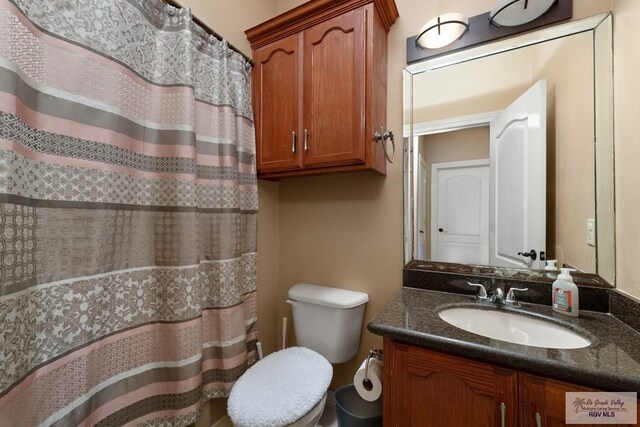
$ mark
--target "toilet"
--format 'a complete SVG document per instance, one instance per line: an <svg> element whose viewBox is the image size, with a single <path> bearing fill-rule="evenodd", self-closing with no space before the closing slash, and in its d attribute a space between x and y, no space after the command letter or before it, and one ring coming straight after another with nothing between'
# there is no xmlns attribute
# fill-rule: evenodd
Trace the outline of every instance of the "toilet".
<svg viewBox="0 0 640 427"><path fill-rule="evenodd" d="M235 427L282 427L286 426L305 427L314 427L322 415L333 370L331 363L343 363L353 358L358 351L365 304L368 300L368 294L343 289L307 284L298 284L289 289L287 302L292 306L294 330L298 347L293 347L278 351L259 361L246 371L233 387L228 402L228 413Z"/></svg>

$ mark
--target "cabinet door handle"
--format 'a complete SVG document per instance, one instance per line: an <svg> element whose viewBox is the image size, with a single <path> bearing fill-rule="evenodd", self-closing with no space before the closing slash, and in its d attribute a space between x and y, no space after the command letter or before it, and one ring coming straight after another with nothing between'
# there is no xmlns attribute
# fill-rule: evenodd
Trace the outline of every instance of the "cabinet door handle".
<svg viewBox="0 0 640 427"><path fill-rule="evenodd" d="M307 151L308 151L309 147L308 145L308 141L309 133L307 129L304 129L304 150Z"/></svg>
<svg viewBox="0 0 640 427"><path fill-rule="evenodd" d="M542 420L541 415L537 412L535 413L536 427L542 427Z"/></svg>
<svg viewBox="0 0 640 427"><path fill-rule="evenodd" d="M501 425L502 427L506 427L506 404L503 402L502 401L500 405L501 417Z"/></svg>
<svg viewBox="0 0 640 427"><path fill-rule="evenodd" d="M292 131L292 149L291 149L293 154L297 153L296 152L296 135L295 131Z"/></svg>

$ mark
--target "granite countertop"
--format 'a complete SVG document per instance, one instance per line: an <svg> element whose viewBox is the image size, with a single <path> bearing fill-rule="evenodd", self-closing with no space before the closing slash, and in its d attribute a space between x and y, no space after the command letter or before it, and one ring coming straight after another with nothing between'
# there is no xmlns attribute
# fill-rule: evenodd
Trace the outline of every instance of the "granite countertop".
<svg viewBox="0 0 640 427"><path fill-rule="evenodd" d="M404 287L393 297L368 325L368 330L375 334L438 351L444 352L526 372L604 390L619 391L640 391L640 334L610 314L582 311L577 319L554 313L549 306L525 304L520 308L499 307L493 304L472 301L469 296ZM551 349L515 344L488 338L465 331L447 323L438 316L438 311L455 307L469 307L504 310L536 316L545 316L564 326L579 332L593 343L589 347L578 349Z"/></svg>

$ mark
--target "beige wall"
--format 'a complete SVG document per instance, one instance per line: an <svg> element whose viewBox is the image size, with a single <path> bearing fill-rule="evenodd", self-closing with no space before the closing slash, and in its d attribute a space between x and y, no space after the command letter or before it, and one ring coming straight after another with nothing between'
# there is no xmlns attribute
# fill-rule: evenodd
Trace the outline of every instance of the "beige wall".
<svg viewBox="0 0 640 427"><path fill-rule="evenodd" d="M502 110L516 99L534 83L533 76L534 47L515 50L470 61L416 75L413 79L414 91L414 123L432 121Z"/></svg>
<svg viewBox="0 0 640 427"><path fill-rule="evenodd" d="M277 5L277 10L278 14L283 13L300 5L306 2L306 0L277 0L278 6Z"/></svg>
<svg viewBox="0 0 640 427"><path fill-rule="evenodd" d="M558 267L567 264L589 273L596 273L596 248L586 243L586 224L588 218L595 218L595 164L593 143L594 133L594 80L593 67L584 65L593 63L593 33L583 33L534 46L533 75L532 83L542 78L547 80L547 247L551 258L558 259Z"/></svg>
<svg viewBox="0 0 640 427"><path fill-rule="evenodd" d="M219 0L177 0L181 5L191 8L193 14L204 22L227 40L246 54L251 55L250 45L244 34L245 30L269 19L276 15L279 0L235 0L231 1Z"/></svg>
<svg viewBox="0 0 640 427"><path fill-rule="evenodd" d="M640 66L638 51L640 44L640 32L637 27L640 20L640 2L636 0L614 0L614 37L615 51L614 55L615 113L616 202L617 276L617 283L620 290L640 298L640 268L638 268L640 256L640 192L638 188L640 181L640 145L638 141L640 137L640 87L638 83L638 70Z"/></svg>

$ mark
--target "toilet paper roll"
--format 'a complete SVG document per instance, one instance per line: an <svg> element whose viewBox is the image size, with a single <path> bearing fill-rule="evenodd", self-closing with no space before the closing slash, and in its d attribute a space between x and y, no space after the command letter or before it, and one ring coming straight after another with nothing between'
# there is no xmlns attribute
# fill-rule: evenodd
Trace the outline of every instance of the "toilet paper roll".
<svg viewBox="0 0 640 427"><path fill-rule="evenodd" d="M371 402L377 400L382 395L382 361L372 358L369 363L369 376L368 374L369 383L365 383L365 372L366 358L362 363L356 372L353 380L357 393L364 399Z"/></svg>

